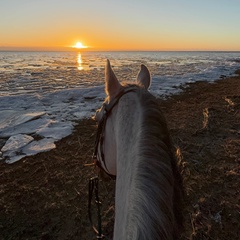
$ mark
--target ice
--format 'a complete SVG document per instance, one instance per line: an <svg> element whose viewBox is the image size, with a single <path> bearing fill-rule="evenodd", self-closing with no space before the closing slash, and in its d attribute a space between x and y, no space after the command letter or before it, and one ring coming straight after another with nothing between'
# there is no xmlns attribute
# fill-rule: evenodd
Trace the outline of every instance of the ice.
<svg viewBox="0 0 240 240"><path fill-rule="evenodd" d="M44 112L23 112L15 110L4 110L6 111L1 111L0 120L0 131L4 129L11 128L12 128L25 122L27 122L33 119L39 118L40 117L46 113Z"/></svg>
<svg viewBox="0 0 240 240"><path fill-rule="evenodd" d="M7 163L13 163L20 160L26 156L34 155L40 152L47 151L55 148L55 142L71 134L77 121L81 119L90 117L94 114L96 109L100 107L105 96L104 89L104 85L86 88L65 89L47 93L26 94L15 96L0 96L0 138L6 140L4 145L1 150L3 154L2 157ZM35 140L40 138L40 140Z"/></svg>
<svg viewBox="0 0 240 240"><path fill-rule="evenodd" d="M55 124L51 124L44 128L42 128L36 132L39 135L46 138L52 138L56 140L59 140L71 134L72 133L73 125L70 123L53 123Z"/></svg>
<svg viewBox="0 0 240 240"><path fill-rule="evenodd" d="M20 160L25 157L27 156L25 155L15 155L17 156L13 156L5 161L6 163L11 164L16 162Z"/></svg>
<svg viewBox="0 0 240 240"><path fill-rule="evenodd" d="M14 152L20 148L24 147L26 145L30 142L34 140L34 138L30 136L26 135L19 134L10 137L2 148L1 150L5 155L8 152Z"/></svg>
<svg viewBox="0 0 240 240"><path fill-rule="evenodd" d="M40 152L43 152L48 151L55 148L56 146L54 143L55 139L51 138L45 138L38 141L32 141L28 144L24 144L26 145L22 148L21 149L21 153L18 154L18 152L14 151L3 153L3 157L7 157L6 162L6 163L11 164L16 162L27 156L34 155Z"/></svg>
<svg viewBox="0 0 240 240"><path fill-rule="evenodd" d="M19 150L26 146L27 145L34 140L34 138L28 135L25 135L19 134L10 137L2 148L1 151L3 153L3 157L8 159L8 163L13 163L25 157L25 155L21 154L19 154Z"/></svg>
<svg viewBox="0 0 240 240"><path fill-rule="evenodd" d="M38 119L26 122L14 127L4 129L3 131L0 131L0 138L5 138L10 137L17 134L32 134L36 132L36 131L40 131L40 129L46 128L52 121L52 120L45 118L40 118Z"/></svg>
<svg viewBox="0 0 240 240"><path fill-rule="evenodd" d="M55 148L57 146L54 143L55 139L51 138L45 138L38 141L34 141L29 144L22 149L22 152L26 154L27 155L34 155L40 152L43 152L48 151Z"/></svg>
<svg viewBox="0 0 240 240"><path fill-rule="evenodd" d="M22 94L15 96L0 96L0 139L6 139L5 145L1 146L4 160L8 163L13 163L23 158L23 157L32 155L55 148L55 142L71 134L77 121L84 118L88 118L94 115L96 110L100 107L105 97L104 85L89 87L82 87L71 89L65 89L49 92L37 92L33 94ZM180 91L177 87L183 83L180 78L177 84L171 77L160 78L156 75L153 79L150 91L157 96L162 96ZM15 145L9 144L15 139Z"/></svg>
<svg viewBox="0 0 240 240"><path fill-rule="evenodd" d="M73 113L74 116L80 119L86 118L90 117L91 114L87 111L83 111L81 112L77 112Z"/></svg>
<svg viewBox="0 0 240 240"><path fill-rule="evenodd" d="M153 77L150 92L158 97L179 93L181 86L187 83L201 80L210 81L218 79L221 75L229 76L239 68L239 53L199 53L191 52L187 53L173 52L138 52L130 53L124 52L108 53L84 53L82 58L83 62L82 66L78 66L77 61L81 53L70 53L9 53L0 53L0 99L0 147L3 153L0 159L8 163L13 163L27 156L55 148L55 142L71 134L77 121L84 118L88 118L94 115L96 110L100 107L105 97L104 88L104 66L106 59L110 59L119 81L126 81L135 79L141 63L146 64L150 70ZM30 143L26 141L32 139ZM16 143L11 145L11 141Z"/></svg>

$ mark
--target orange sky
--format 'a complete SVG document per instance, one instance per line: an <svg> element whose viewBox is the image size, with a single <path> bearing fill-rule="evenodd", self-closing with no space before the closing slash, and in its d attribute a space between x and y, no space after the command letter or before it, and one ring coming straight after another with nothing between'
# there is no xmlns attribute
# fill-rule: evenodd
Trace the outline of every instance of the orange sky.
<svg viewBox="0 0 240 240"><path fill-rule="evenodd" d="M66 1L62 0L9 0L11 1L0 1L0 50L12 50L16 49L23 50L66 50L78 41L82 42L84 46L89 46L88 50L231 50L240 51L240 33L239 29L240 17L240 2L236 0L207 1L173 0L168 1L164 0L124 0L120 1L100 0L92 0L88 1L80 0L70 0Z"/></svg>

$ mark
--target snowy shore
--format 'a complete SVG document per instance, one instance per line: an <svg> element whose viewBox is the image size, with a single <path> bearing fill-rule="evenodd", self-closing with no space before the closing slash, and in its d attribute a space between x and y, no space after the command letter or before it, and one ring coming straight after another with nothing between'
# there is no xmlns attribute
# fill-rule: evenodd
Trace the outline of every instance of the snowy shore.
<svg viewBox="0 0 240 240"><path fill-rule="evenodd" d="M235 70L239 68L239 53L181 53L167 52L111 53L85 53L84 55L72 53L1 53L0 60L0 160L10 163L14 163L26 156L32 155L55 148L55 142L71 134L77 121L93 116L95 112L101 105L105 97L104 88L104 64L106 58L111 58L116 75L122 80L134 80L141 63L146 64L150 69L152 77L151 93L161 98L171 94L177 94L189 83L200 81L213 82L217 79L232 76Z"/></svg>
<svg viewBox="0 0 240 240"><path fill-rule="evenodd" d="M92 116L101 103L104 98L104 90L103 85L99 87L85 89L65 90L46 94L42 96L37 95L27 95L9 96L1 97L0 116L0 137L2 145L1 152L1 158L6 160L7 163L13 163L29 155L33 155L39 152L47 151L55 147L54 141L55 142L71 134L74 127L75 121Z"/></svg>

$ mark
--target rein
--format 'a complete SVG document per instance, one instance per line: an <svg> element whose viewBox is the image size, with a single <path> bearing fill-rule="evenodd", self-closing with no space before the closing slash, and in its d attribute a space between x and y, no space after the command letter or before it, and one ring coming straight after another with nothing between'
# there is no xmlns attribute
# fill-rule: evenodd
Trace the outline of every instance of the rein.
<svg viewBox="0 0 240 240"><path fill-rule="evenodd" d="M89 191L88 208L88 213L90 222L94 231L97 235L97 239L103 239L104 237L103 233L102 235L101 217L101 213L100 209L101 203L99 199L98 192L98 177L94 177L90 179L89 180ZM95 193L95 202L97 206L97 210L98 224L98 230L94 225L92 219L91 209L91 205L92 201L93 193Z"/></svg>

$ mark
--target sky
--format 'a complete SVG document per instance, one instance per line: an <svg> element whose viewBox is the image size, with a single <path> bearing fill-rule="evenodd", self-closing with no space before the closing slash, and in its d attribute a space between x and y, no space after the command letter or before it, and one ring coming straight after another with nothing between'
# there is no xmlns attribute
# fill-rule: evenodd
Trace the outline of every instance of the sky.
<svg viewBox="0 0 240 240"><path fill-rule="evenodd" d="M189 0L0 0L0 50L62 50L71 49L77 42L81 42L83 46L88 46L87 50L135 50L152 51L156 50L171 51L214 50L219 51L240 51L240 0L203 0L199 1Z"/></svg>

